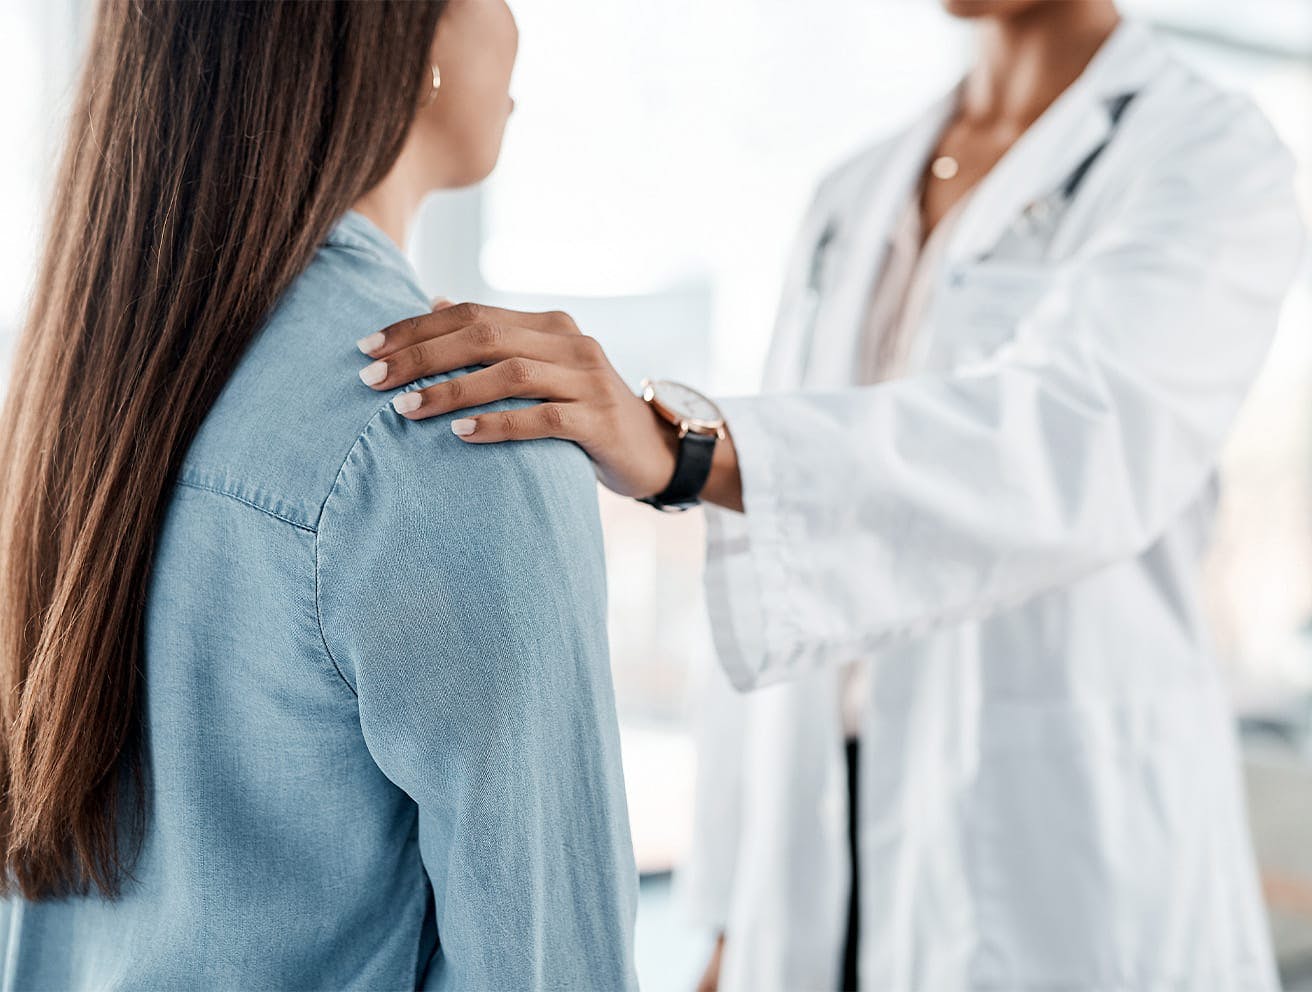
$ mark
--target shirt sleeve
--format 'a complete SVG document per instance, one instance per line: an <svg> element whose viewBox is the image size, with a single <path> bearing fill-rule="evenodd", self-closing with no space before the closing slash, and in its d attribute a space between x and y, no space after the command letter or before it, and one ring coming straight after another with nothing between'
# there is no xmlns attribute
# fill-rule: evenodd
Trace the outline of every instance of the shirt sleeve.
<svg viewBox="0 0 1312 992"><path fill-rule="evenodd" d="M706 589L720 660L739 689L765 684L815 666L847 661L887 642L995 613L1145 549L1205 486L1238 407L1263 360L1303 244L1289 156L1252 108L1233 103L1208 127L1185 127L1193 137L1160 137L1153 159L1126 183L1094 238L1053 276L1053 287L1018 324L1011 345L971 366L826 394L754 397L722 403L740 463L746 513L709 510Z"/></svg>
<svg viewBox="0 0 1312 992"><path fill-rule="evenodd" d="M428 979L442 989L636 989L632 947L637 879L628 827L605 628L605 581L594 477L581 450L557 441L473 447L452 436L447 421L409 422L386 407L377 414L350 451L322 513L317 544L320 613L325 645L358 698L363 738L380 768L418 807L420 853L433 890L440 947Z"/></svg>

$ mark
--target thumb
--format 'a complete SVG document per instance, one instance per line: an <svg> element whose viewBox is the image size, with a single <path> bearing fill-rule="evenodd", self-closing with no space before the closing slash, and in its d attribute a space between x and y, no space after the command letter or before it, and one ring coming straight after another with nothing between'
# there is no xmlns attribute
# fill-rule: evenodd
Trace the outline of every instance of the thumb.
<svg viewBox="0 0 1312 992"><path fill-rule="evenodd" d="M449 308L455 305L453 300L440 296L436 296L431 301L431 310L435 312Z"/></svg>

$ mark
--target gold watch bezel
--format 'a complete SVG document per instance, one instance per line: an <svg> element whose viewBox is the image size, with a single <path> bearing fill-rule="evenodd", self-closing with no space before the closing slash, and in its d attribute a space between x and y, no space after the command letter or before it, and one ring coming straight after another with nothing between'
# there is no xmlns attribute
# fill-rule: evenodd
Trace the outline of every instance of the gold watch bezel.
<svg viewBox="0 0 1312 992"><path fill-rule="evenodd" d="M656 392L657 383L665 380L643 379L641 398L656 411L661 418L677 428L679 439L690 433L702 435L713 435L722 442L726 437L725 422L722 417L715 421L708 421L697 418L684 417L661 402ZM674 383L682 388L694 393L714 406L713 400L696 390L681 383Z"/></svg>

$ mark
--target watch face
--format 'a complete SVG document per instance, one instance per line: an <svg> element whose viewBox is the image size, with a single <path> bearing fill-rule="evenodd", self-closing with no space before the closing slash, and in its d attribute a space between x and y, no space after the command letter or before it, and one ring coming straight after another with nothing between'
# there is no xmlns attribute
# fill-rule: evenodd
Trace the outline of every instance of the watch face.
<svg viewBox="0 0 1312 992"><path fill-rule="evenodd" d="M658 379L650 384L655 400L677 417L711 429L722 427L723 415L714 402L697 391L678 383Z"/></svg>

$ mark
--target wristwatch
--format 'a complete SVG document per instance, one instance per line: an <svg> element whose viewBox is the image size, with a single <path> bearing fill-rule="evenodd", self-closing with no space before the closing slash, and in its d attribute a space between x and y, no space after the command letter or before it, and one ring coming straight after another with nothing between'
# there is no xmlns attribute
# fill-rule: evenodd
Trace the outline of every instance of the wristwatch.
<svg viewBox="0 0 1312 992"><path fill-rule="evenodd" d="M642 397L659 417L676 428L679 442L674 473L664 491L641 500L664 511L683 511L699 504L701 492L709 478L716 442L725 438L725 422L719 409L713 401L690 387L670 381L647 379L642 383Z"/></svg>

